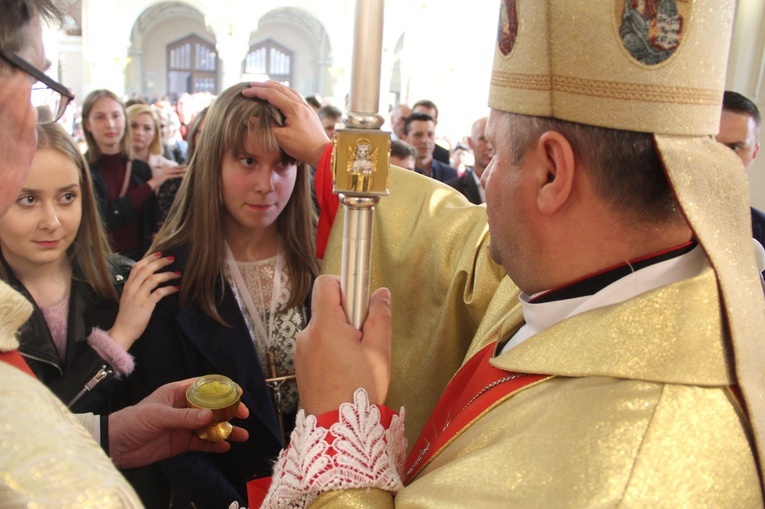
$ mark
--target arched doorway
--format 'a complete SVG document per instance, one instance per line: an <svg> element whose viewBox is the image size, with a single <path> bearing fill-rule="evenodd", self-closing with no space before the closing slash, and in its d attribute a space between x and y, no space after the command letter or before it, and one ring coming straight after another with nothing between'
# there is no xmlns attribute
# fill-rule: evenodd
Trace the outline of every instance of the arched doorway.
<svg viewBox="0 0 765 509"><path fill-rule="evenodd" d="M305 95L317 93L324 96L331 94L332 84L328 74L331 50L327 33L320 21L306 11L292 7L272 9L259 19L257 30L250 34L248 55L243 62L243 68L247 74L267 74L269 79L285 82Z"/></svg>
<svg viewBox="0 0 765 509"><path fill-rule="evenodd" d="M167 44L167 58L166 63L167 81L166 92L170 97L177 96L183 93L209 93L217 96L218 90L218 58L214 43L204 39L195 33Z"/></svg>
<svg viewBox="0 0 765 509"><path fill-rule="evenodd" d="M129 53L130 61L126 69L125 90L127 94L149 100L160 99L164 97L172 99L179 94L195 90L207 91L213 94L217 93L220 83L220 62L215 50L216 40L215 34L208 27L203 13L191 6L181 2L171 1L156 3L145 9L135 21L131 33Z"/></svg>
<svg viewBox="0 0 765 509"><path fill-rule="evenodd" d="M282 45L269 38L251 46L243 64L243 73L252 79L268 79L277 81L290 87L293 82L293 72L294 52Z"/></svg>

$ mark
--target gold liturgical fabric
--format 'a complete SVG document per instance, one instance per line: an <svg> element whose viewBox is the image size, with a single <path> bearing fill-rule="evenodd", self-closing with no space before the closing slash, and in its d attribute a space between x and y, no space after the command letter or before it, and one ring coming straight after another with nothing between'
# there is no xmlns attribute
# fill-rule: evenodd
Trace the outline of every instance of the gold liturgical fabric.
<svg viewBox="0 0 765 509"><path fill-rule="evenodd" d="M463 362L471 339L480 328L482 318L486 317L484 325L495 324L501 315L490 310L496 308L502 312L507 303L517 304L518 289L505 278L506 283L500 286L505 271L492 261L488 249L488 231L484 207L474 207L450 187L407 170L391 166L388 184L391 195L378 203L373 230L370 289L385 287L392 289L393 341L392 383L386 404L391 408L406 407L406 435L410 445L414 442L448 382ZM340 207L332 229L324 261L323 272L330 274L340 274L343 214ZM494 299L503 304L489 306Z"/></svg>
<svg viewBox="0 0 765 509"><path fill-rule="evenodd" d="M14 367L0 361L0 414L2 418L2 431L0 440L0 507L25 507L120 508L143 507L132 488L113 465L98 444L54 394L36 379ZM16 347L15 332L26 320L31 312L31 306L25 298L0 281L0 325L0 350L7 351Z"/></svg>
<svg viewBox="0 0 765 509"><path fill-rule="evenodd" d="M587 0L547 1L502 0L498 41L494 60L489 101L491 108L512 113L548 117L608 128L654 133L655 145L683 213L710 260L718 278L735 365L735 379L741 390L754 428L753 433L761 464L765 464L765 306L752 246L747 181L739 160L711 139L718 129L733 14L734 0L663 0L659 3L616 0L593 2Z"/></svg>
<svg viewBox="0 0 765 509"><path fill-rule="evenodd" d="M734 380L715 275L708 265L700 275L641 295L622 304L596 309L559 323L494 359L495 366L512 371L552 374L555 378L520 391L483 415L441 451L413 482L395 496L381 491L354 490L326 493L311 507L443 508L471 506L484 508L673 507L715 508L724 507L760 508L763 504L756 461L748 439L748 426L741 407L728 388ZM500 325L476 343L496 340L499 328L504 338L520 325L518 311L508 302Z"/></svg>

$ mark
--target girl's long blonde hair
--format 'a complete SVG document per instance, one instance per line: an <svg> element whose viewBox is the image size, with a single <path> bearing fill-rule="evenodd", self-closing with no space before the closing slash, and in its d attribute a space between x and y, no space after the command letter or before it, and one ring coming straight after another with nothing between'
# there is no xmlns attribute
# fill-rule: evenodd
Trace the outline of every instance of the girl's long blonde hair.
<svg viewBox="0 0 765 509"><path fill-rule="evenodd" d="M221 171L223 156L228 152L242 152L249 137L255 136L259 145L266 151L280 151L271 128L283 125L283 117L277 109L265 102L245 98L240 92L248 86L243 83L228 88L212 104L206 118L204 134L189 165L189 169L168 215L149 252L162 251L188 245L188 260L180 288L180 302L182 307L196 301L206 315L225 325L217 309L214 292L222 277L222 271L225 261L221 196ZM302 304L308 293L313 279L318 275L319 265L314 255L316 218L312 203L308 167L299 161L293 193L277 221L277 228L284 247L285 261L292 284L292 294L286 309Z"/></svg>

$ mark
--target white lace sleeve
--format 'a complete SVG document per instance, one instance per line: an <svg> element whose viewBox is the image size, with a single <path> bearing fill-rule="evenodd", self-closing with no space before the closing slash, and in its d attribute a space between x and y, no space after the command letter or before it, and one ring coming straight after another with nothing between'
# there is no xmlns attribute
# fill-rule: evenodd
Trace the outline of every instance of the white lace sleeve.
<svg viewBox="0 0 765 509"><path fill-rule="evenodd" d="M357 488L376 488L397 493L402 488L401 475L407 447L404 431L404 412L402 407L400 415L394 415L387 430L382 424L380 411L375 405L370 405L367 393L364 389L358 389L354 394L354 402L341 405L339 412L339 421L328 428L318 427L315 415L306 417L302 410L298 413L289 448L282 451L275 467L271 485L262 508L306 508L321 492Z"/></svg>

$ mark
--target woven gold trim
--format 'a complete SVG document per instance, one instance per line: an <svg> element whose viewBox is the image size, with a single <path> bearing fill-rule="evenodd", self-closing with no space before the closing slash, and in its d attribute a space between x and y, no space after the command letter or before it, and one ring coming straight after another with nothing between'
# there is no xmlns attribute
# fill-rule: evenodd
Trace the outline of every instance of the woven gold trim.
<svg viewBox="0 0 765 509"><path fill-rule="evenodd" d="M498 87L542 91L554 91L596 97L634 101L670 103L719 106L721 91L710 89L679 87L670 87L639 83L625 83L595 80L565 76L534 74L511 73L494 71L492 75L491 84Z"/></svg>
<svg viewBox="0 0 765 509"><path fill-rule="evenodd" d="M695 104L718 105L720 101L721 91L697 88L675 87L660 86L641 83L624 83L594 80L564 76L552 76L553 88L556 91L616 99L682 104Z"/></svg>
<svg viewBox="0 0 765 509"><path fill-rule="evenodd" d="M536 75L516 73L510 73L497 71L493 71L491 79L491 85L506 88L512 88L532 90L551 91L552 87L550 75L546 74L536 74Z"/></svg>

